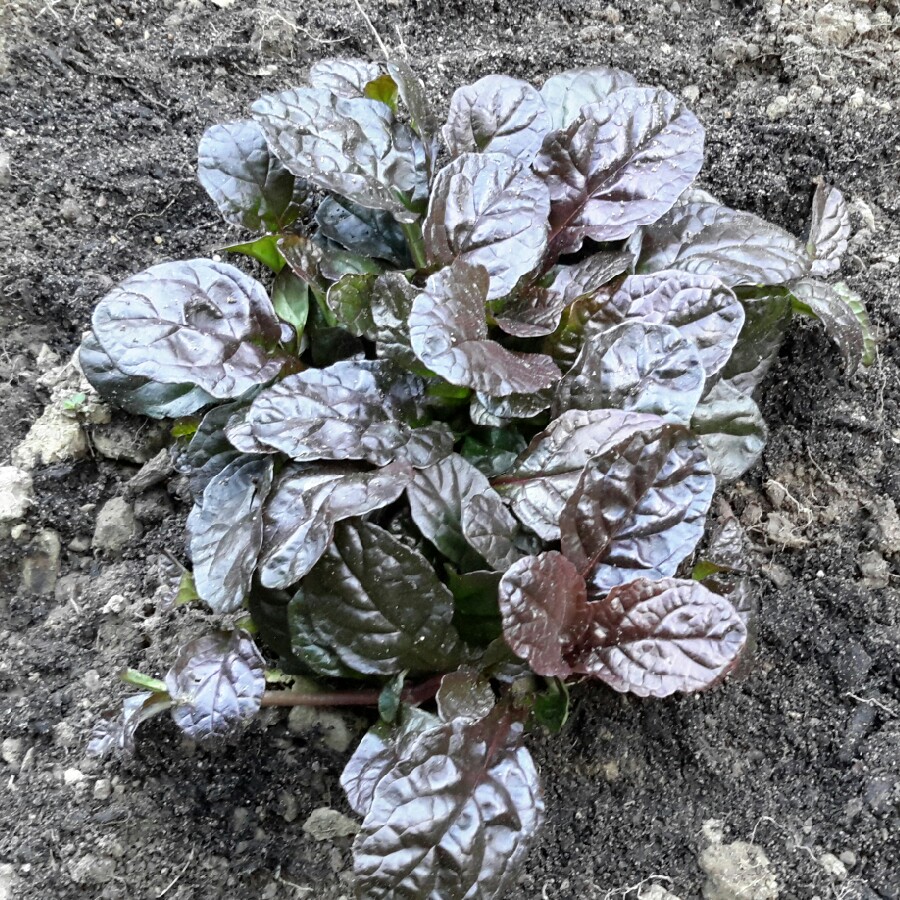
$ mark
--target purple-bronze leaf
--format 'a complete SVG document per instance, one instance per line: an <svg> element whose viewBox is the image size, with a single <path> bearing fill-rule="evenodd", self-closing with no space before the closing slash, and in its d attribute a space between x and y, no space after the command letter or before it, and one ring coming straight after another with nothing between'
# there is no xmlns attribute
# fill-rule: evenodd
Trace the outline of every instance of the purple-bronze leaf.
<svg viewBox="0 0 900 900"><path fill-rule="evenodd" d="M805 275L810 269L809 257L801 242L784 230L750 213L707 202L693 202L676 206L660 220L642 231L637 272L656 272L669 269L678 269L700 275L714 275L730 287L742 285L775 285L789 283Z"/></svg>
<svg viewBox="0 0 900 900"><path fill-rule="evenodd" d="M552 334L558 327L564 310L585 297L593 295L614 278L626 271L634 259L629 253L609 252L598 252L575 264L557 267L553 282L547 286L539 283L517 293L496 317L497 325L509 334L519 337L536 337Z"/></svg>
<svg viewBox="0 0 900 900"><path fill-rule="evenodd" d="M544 137L552 126L550 115L539 92L526 82L505 75L488 75L476 82L457 89L451 99L447 122L443 128L444 139L453 158L468 153L492 152L501 154L529 166L540 147Z"/></svg>
<svg viewBox="0 0 900 900"><path fill-rule="evenodd" d="M630 87L611 93L606 99L583 107L575 120L565 129L549 133L534 164L535 171L548 183L551 200L551 252L554 257L579 250L585 238L608 242L628 237L636 228L656 221L667 212L698 173L702 165L704 131L698 120L675 97L661 89Z"/></svg>
<svg viewBox="0 0 900 900"><path fill-rule="evenodd" d="M561 375L552 358L539 354L512 352L488 338L485 310L489 280L488 271L480 266L470 266L461 260L429 277L424 291L414 300L409 322L411 346L417 357L431 370L453 384L472 388L494 397L538 391L553 386Z"/></svg>
<svg viewBox="0 0 900 900"><path fill-rule="evenodd" d="M172 700L168 693L147 691L127 696L123 702L122 710L117 717L100 719L94 726L85 753L90 757L101 758L111 755L126 757L133 755L135 748L135 736L137 728L145 721L169 709L172 705Z"/></svg>
<svg viewBox="0 0 900 900"><path fill-rule="evenodd" d="M253 104L252 110L272 149L288 170L325 190L340 194L363 207L390 211L400 222L414 222L424 208L427 192L427 167L424 146L408 125L395 119L389 107L381 102L362 97L340 97L323 88L301 88L263 96Z"/></svg>
<svg viewBox="0 0 900 900"><path fill-rule="evenodd" d="M573 672L566 657L567 651L581 640L590 622L590 614L584 578L573 563L557 551L549 551L536 556L526 557L513 564L500 580L499 601L505 641L513 651L528 662L532 670L539 675L566 678Z"/></svg>
<svg viewBox="0 0 900 900"><path fill-rule="evenodd" d="M435 698L439 716L444 723L459 719L477 721L490 714L496 703L496 697L488 679L476 671L465 668L443 675Z"/></svg>
<svg viewBox="0 0 900 900"><path fill-rule="evenodd" d="M286 358L269 354L263 345L275 346L282 338L281 325L262 285L229 264L197 259L184 262L161 263L126 279L103 298L93 313L93 333L114 366L127 375L141 376L162 384L195 385L219 400L239 396L251 388L275 378Z"/></svg>
<svg viewBox="0 0 900 900"><path fill-rule="evenodd" d="M302 602L319 638L336 653L345 666L364 674L391 675L404 671L428 672L452 667L459 650L459 640L450 623L453 615L453 596L424 557L376 525L360 520L346 520L335 525L334 541L303 582Z"/></svg>
<svg viewBox="0 0 900 900"><path fill-rule="evenodd" d="M239 609L249 591L263 537L262 507L271 487L273 468L272 457L241 457L229 464L208 483L203 494L202 506L196 504L187 519L187 531L197 593L216 613L229 613Z"/></svg>
<svg viewBox="0 0 900 900"><path fill-rule="evenodd" d="M399 497L412 477L412 469L407 462L395 462L383 468L365 472L349 470L337 465L297 465L285 467L277 478L263 512L264 533L259 565L259 576L262 584L269 588L285 588L296 583L309 572L331 543L335 523L344 519L363 515L388 505Z"/></svg>
<svg viewBox="0 0 900 900"><path fill-rule="evenodd" d="M583 107L604 100L612 93L623 88L637 86L636 78L625 72L611 67L597 67L571 70L554 75L545 81L540 91L552 119L552 128L557 129L564 129L577 119Z"/></svg>
<svg viewBox="0 0 900 900"><path fill-rule="evenodd" d="M799 304L798 310L813 315L821 321L827 334L839 348L848 374L854 373L866 356L866 336L862 323L842 293L833 286L823 282L810 279L804 279L791 286L790 292Z"/></svg>
<svg viewBox="0 0 900 900"><path fill-rule="evenodd" d="M700 437L712 471L718 481L724 483L737 480L760 459L767 437L767 429L758 406L751 396L740 391L731 382L722 380L713 385L695 409L690 426L692 431Z"/></svg>
<svg viewBox="0 0 900 900"><path fill-rule="evenodd" d="M681 425L662 424L639 431L590 461L560 515L561 551L584 573L591 591L602 592L638 576L657 578L672 575L701 539L715 484L699 440Z"/></svg>
<svg viewBox="0 0 900 900"><path fill-rule="evenodd" d="M592 602L593 621L586 637L576 652L575 671L601 679L616 690L644 696L664 697L676 692L694 692L708 688L723 678L734 666L745 644L747 634L744 622L728 601L693 581L670 579L655 581L641 578L615 588L603 600Z"/></svg>
<svg viewBox="0 0 900 900"><path fill-rule="evenodd" d="M743 325L745 316L743 308L732 291L716 277L670 270L647 275L631 275L607 295L600 293L592 303L593 310L583 329L585 342L595 334L622 322L632 320L672 326L695 345L707 377L719 372L728 360Z"/></svg>
<svg viewBox="0 0 900 900"><path fill-rule="evenodd" d="M480 721L455 720L421 735L378 783L369 811L354 844L355 872L359 894L373 900L409 897L443 900L497 900L511 886L543 820L544 803L533 759L522 745L523 727L517 716L501 705Z"/></svg>
<svg viewBox="0 0 900 900"><path fill-rule="evenodd" d="M812 204L812 218L807 248L812 261L810 274L819 277L826 277L835 273L840 269L842 258L847 249L851 230L851 225L848 206L841 192L832 186L827 186L821 181L817 184Z"/></svg>
<svg viewBox="0 0 900 900"><path fill-rule="evenodd" d="M438 173L433 186L424 228L424 240L429 263L446 267L456 260L485 267L490 277L487 299L492 300L511 293L520 279L537 268L546 249L547 221L550 207L547 187L530 170L497 153L484 154L466 153L456 159Z"/></svg>
<svg viewBox="0 0 900 900"><path fill-rule="evenodd" d="M520 547L519 524L496 491L490 487L486 492L470 497L462 508L461 526L465 539L494 570L504 571L524 554Z"/></svg>
<svg viewBox="0 0 900 900"><path fill-rule="evenodd" d="M706 375L695 346L673 326L631 321L588 337L573 367L559 383L553 408L556 413L569 409L595 409L610 408L657 415L671 422L688 422L703 393Z"/></svg>
<svg viewBox="0 0 900 900"><path fill-rule="evenodd" d="M366 85L381 75L378 64L365 60L350 58L331 58L317 61L310 69L307 80L311 87L323 89L341 97L360 98L364 96Z"/></svg>
<svg viewBox="0 0 900 900"><path fill-rule="evenodd" d="M303 179L296 179L270 151L264 135L258 124L250 119L214 125L204 133L198 148L198 179L226 220L232 224L255 231L279 231L289 227L308 207L309 189Z"/></svg>
<svg viewBox="0 0 900 900"><path fill-rule="evenodd" d="M164 680L173 702L172 715L177 725L192 739L202 740L227 733L244 724L258 712L265 689L265 662L249 635L245 632L235 630L204 635L183 647Z"/></svg>
<svg viewBox="0 0 900 900"><path fill-rule="evenodd" d="M361 207L344 198L326 197L316 210L315 218L322 236L339 244L354 253L386 260L403 268L410 263L406 242L399 224L389 212Z"/></svg>
<svg viewBox="0 0 900 900"><path fill-rule="evenodd" d="M546 541L560 540L559 518L565 504L575 489L585 467L590 460L637 432L658 426L661 421L655 416L604 409L587 411L570 410L563 413L544 431L536 436L508 472L491 480L499 493L510 500L513 509L521 521Z"/></svg>
<svg viewBox="0 0 900 900"><path fill-rule="evenodd" d="M439 151L438 132L438 125L428 100L424 84L404 60L389 60L386 64L389 73L396 85L401 99L408 112L412 126L423 141L430 167Z"/></svg>

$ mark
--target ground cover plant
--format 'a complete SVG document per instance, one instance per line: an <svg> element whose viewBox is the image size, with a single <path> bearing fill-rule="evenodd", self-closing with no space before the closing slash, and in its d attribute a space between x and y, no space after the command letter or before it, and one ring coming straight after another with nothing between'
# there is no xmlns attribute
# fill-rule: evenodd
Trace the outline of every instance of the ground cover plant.
<svg viewBox="0 0 900 900"><path fill-rule="evenodd" d="M540 89L507 76L489 76L457 91L439 130L420 81L403 61L328 60L312 66L307 86L260 98L251 119L210 127L199 146L199 178L228 222L249 231L246 241L228 248L266 266L268 288L232 264L206 259L160 264L126 280L100 301L79 359L100 396L130 412L174 420L175 456L196 497L187 525L191 571L181 578L177 601L201 600L222 617L223 628L187 644L163 680L130 671L125 679L143 689L94 732L92 752L131 751L139 723L166 710L187 734L201 740L232 732L265 705L371 704L379 716L343 772L348 801L364 821L353 848L361 897L497 897L511 883L544 814L537 772L522 739L530 727L562 728L570 684L591 678L646 698L707 689L732 672L753 637L753 592L742 532L723 501L709 514L716 486L740 477L759 458L767 434L755 398L793 314L817 317L836 341L850 372L875 351L864 308L836 277L850 231L841 193L822 184L815 191L809 235L805 241L692 187L703 160L703 127L677 98L612 69L577 70L550 77Z"/></svg>

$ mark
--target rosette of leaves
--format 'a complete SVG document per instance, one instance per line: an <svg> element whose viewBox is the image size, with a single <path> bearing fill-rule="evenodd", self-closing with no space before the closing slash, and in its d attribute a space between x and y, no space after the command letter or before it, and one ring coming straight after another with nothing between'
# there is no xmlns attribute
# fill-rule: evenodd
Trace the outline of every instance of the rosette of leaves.
<svg viewBox="0 0 900 900"><path fill-rule="evenodd" d="M266 687L257 641L284 678L315 677L350 698L376 700L380 717L347 766L342 782L363 823L353 849L361 897L498 898L511 882L542 821L543 803L534 763L521 740L531 726L559 729L566 718L569 681L592 679L645 698L709 689L735 668L752 626L748 565L737 520L708 515L714 491L755 464L767 436L756 397L794 313L818 318L838 345L849 371L872 360L874 345L863 305L836 277L850 231L846 204L837 189L818 186L807 241L693 188L704 154L704 127L677 97L613 69L593 68L556 74L541 87L493 74L455 92L442 129L407 63L327 60L312 66L306 85L259 98L247 119L211 127L200 141L200 180L229 224L245 232L227 248L259 261L254 277L229 263L204 259L162 263L124 281L99 302L80 354L83 371L102 397L133 413L176 419L174 457L195 493L186 542L192 571L180 588L244 630L219 632L189 645L164 681L130 675L144 690L96 734L93 750L130 749L139 722L165 709L197 739L227 733L267 703L315 702L315 696Z"/></svg>

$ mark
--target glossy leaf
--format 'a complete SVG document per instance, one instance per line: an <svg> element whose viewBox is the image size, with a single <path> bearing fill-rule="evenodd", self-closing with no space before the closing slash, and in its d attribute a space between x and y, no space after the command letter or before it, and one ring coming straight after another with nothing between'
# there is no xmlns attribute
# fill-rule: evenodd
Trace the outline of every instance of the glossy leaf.
<svg viewBox="0 0 900 900"><path fill-rule="evenodd" d="M547 679L545 689L535 695L532 710L532 714L534 721L552 734L559 733L567 722L570 709L570 697L568 685L559 678Z"/></svg>
<svg viewBox="0 0 900 900"><path fill-rule="evenodd" d="M389 211L401 222L414 222L424 207L427 189L427 172L423 144L409 127L395 119L390 109L382 103L365 98L339 96L320 88L300 88L263 96L252 105L253 113L263 130L271 148L289 170L325 190L340 194L364 207Z"/></svg>
<svg viewBox="0 0 900 900"><path fill-rule="evenodd" d="M589 623L589 616L585 580L574 564L556 550L526 557L513 564L500 580L499 601L505 640L516 655L526 660L535 674L567 678L573 672L566 657L568 649L580 641Z"/></svg>
<svg viewBox="0 0 900 900"><path fill-rule="evenodd" d="M279 249L279 234L264 234L253 240L229 245L219 248L219 252L237 253L256 260L277 274L285 267L285 260Z"/></svg>
<svg viewBox="0 0 900 900"><path fill-rule="evenodd" d="M740 285L776 285L788 283L804 276L811 268L808 256L802 244L790 234L750 213L707 202L694 202L674 207L667 215L642 231L637 272L656 272L669 269L678 269L700 275L714 275L731 288Z"/></svg>
<svg viewBox="0 0 900 900"><path fill-rule="evenodd" d="M509 470L517 457L525 448L526 444L524 438L513 426L502 429L491 429L482 439L467 434L460 450L461 455L488 477L501 475Z"/></svg>
<svg viewBox="0 0 900 900"><path fill-rule="evenodd" d="M544 137L551 128L551 117L539 92L526 82L503 75L488 75L474 83L457 89L451 99L447 122L443 128L443 135L452 158L469 153L500 153L526 165L531 163L540 147Z"/></svg>
<svg viewBox="0 0 900 900"><path fill-rule="evenodd" d="M481 645L489 644L501 635L502 629L498 603L498 591L501 573L496 571L477 570L458 574L449 568L448 573L448 584L454 597L455 610L453 624L462 639L468 644Z"/></svg>
<svg viewBox="0 0 900 900"><path fill-rule="evenodd" d="M360 678L360 673L345 665L328 641L320 635L315 626L302 587L291 599L287 607L287 618L289 626L292 655L301 661L312 673L326 678L343 679Z"/></svg>
<svg viewBox="0 0 900 900"><path fill-rule="evenodd" d="M615 446L633 433L660 425L658 417L615 410L571 410L563 413L533 439L509 472L491 481L502 496L508 497L515 513L522 522L547 542L560 539L559 517L566 502L576 488L584 468L593 457Z"/></svg>
<svg viewBox="0 0 900 900"><path fill-rule="evenodd" d="M230 265L199 259L190 261L159 264L127 279L101 299L93 315L93 332L115 367L127 374L145 377L164 384L193 384L217 398L234 397L277 376L284 363L284 358L268 354L263 345L275 345L281 338L281 326L261 284Z"/></svg>
<svg viewBox="0 0 900 900"><path fill-rule="evenodd" d="M852 374L867 355L865 336L862 323L848 303L846 294L842 294L829 284L811 279L804 279L791 286L791 293L795 299L795 310L812 314L822 322L826 332L839 348L848 374Z"/></svg>
<svg viewBox="0 0 900 900"><path fill-rule="evenodd" d="M144 376L128 375L116 368L110 357L103 349L91 331L83 340L79 349L78 362L85 377L105 402L136 415L143 415L158 419L189 416L216 400L206 392L192 384L160 384Z"/></svg>
<svg viewBox="0 0 900 900"><path fill-rule="evenodd" d="M535 172L548 184L551 201L551 251L555 256L579 250L585 238L606 242L627 237L639 226L655 222L671 208L682 192L694 179L702 166L704 131L699 122L677 99L662 89L630 87L613 92L606 99L583 107L575 120L565 129L549 133L534 163Z"/></svg>
<svg viewBox="0 0 900 900"><path fill-rule="evenodd" d="M451 900L499 898L513 882L542 821L544 807L536 769L528 751L521 744L523 725L504 707L499 705L491 715L479 721L456 720L421 735L377 783L370 808L354 844L355 873L359 892L367 898L427 897Z"/></svg>
<svg viewBox="0 0 900 900"><path fill-rule="evenodd" d="M526 544L519 534L520 529L518 523L500 497L491 487L485 492L469 497L462 507L461 528L466 541L491 567L499 571L504 571L514 562L524 555L522 547Z"/></svg>
<svg viewBox="0 0 900 900"><path fill-rule="evenodd" d="M399 93L397 86L390 74L385 73L372 80L365 86L364 93L365 97L381 102L388 106L392 112L396 112Z"/></svg>
<svg viewBox="0 0 900 900"><path fill-rule="evenodd" d="M768 431L758 406L751 396L743 393L729 381L721 381L712 386L695 410L691 423L691 430L700 437L712 471L720 483L737 480L758 461L765 446Z"/></svg>
<svg viewBox="0 0 900 900"><path fill-rule="evenodd" d="M206 603L217 613L229 613L239 609L249 591L263 537L261 509L271 486L273 466L271 457L249 458L242 456L233 461L211 480L204 491L202 507L195 505L187 520L190 552L197 591Z"/></svg>
<svg viewBox="0 0 900 900"><path fill-rule="evenodd" d="M121 712L116 718L99 720L92 729L91 736L85 751L88 757L101 758L114 754L121 757L130 757L135 752L135 734L137 729L143 722L171 708L172 700L166 692L143 691L125 698Z"/></svg>
<svg viewBox="0 0 900 900"><path fill-rule="evenodd" d="M272 291L272 302L276 315L283 321L291 325L295 329L297 336L301 335L306 325L309 311L309 293L308 284L296 276L290 268L284 268L275 278Z"/></svg>
<svg viewBox="0 0 900 900"><path fill-rule="evenodd" d="M475 401L484 409L488 416L499 420L505 423L513 419L531 419L550 408L554 394L554 389L547 388L542 390L526 394L512 394L501 397L492 397L480 392L476 394Z"/></svg>
<svg viewBox="0 0 900 900"><path fill-rule="evenodd" d="M414 707L400 707L400 723L393 728L380 721L366 733L342 772L340 783L354 812L363 817L368 813L376 786L381 779L400 759L405 747L411 744L424 732L441 727L441 722L436 716Z"/></svg>
<svg viewBox="0 0 900 900"><path fill-rule="evenodd" d="M407 110L413 127L423 141L430 167L438 153L438 143L437 139L438 125L427 98L424 84L405 61L397 59L387 61L387 69L397 86L401 99Z"/></svg>
<svg viewBox="0 0 900 900"><path fill-rule="evenodd" d="M373 286L371 297L371 313L374 325L374 335L376 342L376 352L379 358L392 360L398 365L408 370L424 374L427 370L414 354L410 342L408 322L414 300L418 293L418 289L410 283L401 272L386 272L377 278Z"/></svg>
<svg viewBox="0 0 900 900"><path fill-rule="evenodd" d="M231 224L254 231L280 231L288 227L304 212L308 202L308 186L301 180L297 180L270 151L263 132L255 121L245 120L217 124L206 130L200 142L198 152L198 179L215 203L223 217Z"/></svg>
<svg viewBox="0 0 900 900"><path fill-rule="evenodd" d="M553 129L565 129L577 119L583 107L604 100L613 92L624 88L637 86L636 78L627 73L617 69L600 66L596 67L572 70L553 75L545 81L540 91L551 117Z"/></svg>
<svg viewBox="0 0 900 900"><path fill-rule="evenodd" d="M330 286L326 295L326 304L331 311L337 324L353 335L359 337L374 332L374 326L371 308L371 293L376 276L372 274L347 274Z"/></svg>
<svg viewBox="0 0 900 900"><path fill-rule="evenodd" d="M177 725L192 739L201 740L225 734L244 724L258 712L265 689L265 662L248 633L235 630L230 632L216 632L202 636L183 647L164 681L173 700L172 715Z"/></svg>
<svg viewBox="0 0 900 900"><path fill-rule="evenodd" d="M629 268L633 260L630 254L614 252L598 252L575 264L558 267L551 283L545 286L542 282L517 293L496 317L497 324L509 334L519 337L536 337L551 334L559 327L564 309L584 298L594 295L602 287Z"/></svg>
<svg viewBox="0 0 900 900"><path fill-rule="evenodd" d="M777 358L784 336L793 314L789 297L779 293L774 293L770 295L744 300L745 321L731 355L720 376L743 394L752 394L761 383Z"/></svg>
<svg viewBox="0 0 900 900"><path fill-rule="evenodd" d="M629 692L642 696L664 697L676 692L692 692L706 689L719 681L733 668L746 641L747 632L743 621L728 601L693 581L670 579L655 581L642 578L613 589L607 597L592 604L593 620L588 638L579 650L576 671L602 680L618 691Z"/></svg>
<svg viewBox="0 0 900 900"><path fill-rule="evenodd" d="M435 699L440 719L445 723L457 720L477 721L489 715L495 706L496 698L489 681L477 672L470 669L460 669L443 676Z"/></svg>
<svg viewBox="0 0 900 900"><path fill-rule="evenodd" d="M363 97L367 85L379 76L380 70L378 64L365 60L350 58L333 58L320 60L311 66L307 80L311 87L326 90L340 97L357 98Z"/></svg>
<svg viewBox="0 0 900 900"><path fill-rule="evenodd" d="M492 396L538 391L551 386L560 378L559 370L548 356L514 352L489 339L484 310L490 277L485 269L458 261L453 265L429 277L424 291L415 298L409 320L411 346L416 355L427 367L453 384L469 387Z"/></svg>
<svg viewBox="0 0 900 900"><path fill-rule="evenodd" d="M263 585L270 588L285 588L296 583L311 570L331 542L335 523L343 519L364 515L389 504L398 498L412 477L412 470L408 464L400 462L369 472L354 471L334 465L289 466L282 470L274 484L263 513L264 535L259 565L259 576Z"/></svg>
<svg viewBox="0 0 900 900"><path fill-rule="evenodd" d="M817 277L826 277L835 273L840 269L842 258L847 249L851 230L849 210L842 193L833 186L827 186L821 181L817 184L812 204L812 218L807 247L809 254L812 259L810 274Z"/></svg>
<svg viewBox="0 0 900 900"><path fill-rule="evenodd" d="M716 485L700 441L683 426L662 423L636 432L594 458L587 465L560 516L561 551L586 575L590 590L602 592L638 576L657 578L673 575L681 561L693 551L703 534L705 519Z"/></svg>
<svg viewBox="0 0 900 900"><path fill-rule="evenodd" d="M391 675L401 671L422 672L438 670L451 663L458 650L458 640L450 624L453 612L452 596L425 558L379 527L361 520L351 520L336 524L333 544L304 580L303 589L304 603L317 633L347 666L361 673Z"/></svg>
<svg viewBox="0 0 900 900"><path fill-rule="evenodd" d="M248 415L254 437L298 461L364 459L376 465L384 465L403 455L413 436L413 429L394 417L399 407L391 393L393 385L409 380L411 376L401 379L388 363L348 359L322 369L310 369L289 377L262 392L253 404ZM429 465L427 452L424 459L417 458L413 464ZM443 449L438 445L437 456L443 455Z"/></svg>
<svg viewBox="0 0 900 900"><path fill-rule="evenodd" d="M463 514L473 498L494 492L485 476L462 456L453 453L432 466L416 471L407 492L412 518L419 530L445 556L454 563L478 568L479 557L474 554L463 530Z"/></svg>
<svg viewBox="0 0 900 900"><path fill-rule="evenodd" d="M865 306L860 296L849 288L845 282L838 282L830 286L842 298L858 321L863 337L863 352L861 361L864 366L870 366L875 362L877 351L875 337L869 316Z"/></svg>
<svg viewBox="0 0 900 900"><path fill-rule="evenodd" d="M672 326L696 346L706 375L717 374L728 361L743 326L745 316L743 308L732 291L715 277L671 270L648 275L631 275L607 295L598 295L593 304L593 310L583 329L585 341L617 324L632 320Z"/></svg>
<svg viewBox="0 0 900 900"><path fill-rule="evenodd" d="M627 322L591 336L585 343L572 369L566 374L557 387L554 409L556 413L569 409L595 409L610 408L657 415L671 422L688 422L704 390L706 375L696 347L674 327L668 325L648 324L642 321Z"/></svg>
<svg viewBox="0 0 900 900"><path fill-rule="evenodd" d="M315 218L321 235L341 245L352 253L384 259L403 268L411 263L404 235L396 220L389 212L359 206L344 198L326 197L318 207Z"/></svg>
<svg viewBox="0 0 900 900"><path fill-rule="evenodd" d="M425 246L430 264L446 266L459 259L473 266L484 266L490 277L487 299L492 300L512 292L519 280L533 271L539 264L546 248L547 220L550 208L547 188L529 169L510 162L508 157L499 153L464 153L439 172L433 186L424 231Z"/></svg>

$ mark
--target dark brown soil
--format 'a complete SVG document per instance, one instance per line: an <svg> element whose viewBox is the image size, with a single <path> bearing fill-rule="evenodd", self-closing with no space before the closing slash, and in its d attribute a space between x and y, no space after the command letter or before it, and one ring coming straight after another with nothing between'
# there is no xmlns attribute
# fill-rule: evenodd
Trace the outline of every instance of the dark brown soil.
<svg viewBox="0 0 900 900"><path fill-rule="evenodd" d="M708 129L705 186L723 200L803 234L814 176L821 175L847 192L857 230L845 271L869 306L881 340L877 365L848 381L835 351L816 327L797 325L767 386L765 411L773 433L764 460L729 496L750 528L765 575L758 651L750 673L704 696L656 702L627 699L599 688L579 691L572 719L561 737L534 742L547 790L548 822L514 898L634 898L636 883L656 881L683 900L703 895L701 856L719 819L726 843L744 840L764 849L782 898L900 898L900 555L891 517L900 499L900 316L898 312L900 23L897 0L829 4L851 12L851 33L828 31L821 0L622 0L614 5L586 0L378 0L365 8L389 43L403 42L438 104L457 86L495 70L538 81L553 71L584 64L611 63L687 96ZM318 737L287 730L285 713L272 713L234 745L210 751L185 743L165 721L147 728L132 762L97 764L83 755L91 722L123 695L113 676L127 664L158 674L180 640L204 627L199 611L157 612L162 550L182 551L183 511L146 519L143 536L116 559L83 549L101 502L120 493L135 467L91 457L37 470L30 530L53 529L62 537L62 572L54 593L38 596L19 589L26 542L0 541L0 738L8 741L0 772L0 898L337 898L348 894L348 839L316 843L300 828L311 810L327 805L346 812L337 779L346 755L322 748ZM375 45L351 0L4 0L0 19L0 465L48 399L35 382L42 343L66 358L76 346L95 301L114 281L158 261L204 254L230 237L194 178L195 144L207 124L240 114L259 93L298 81L310 62L325 55L375 55ZM113 595L124 597L121 612L109 611ZM744 897L770 897L757 886Z"/></svg>

